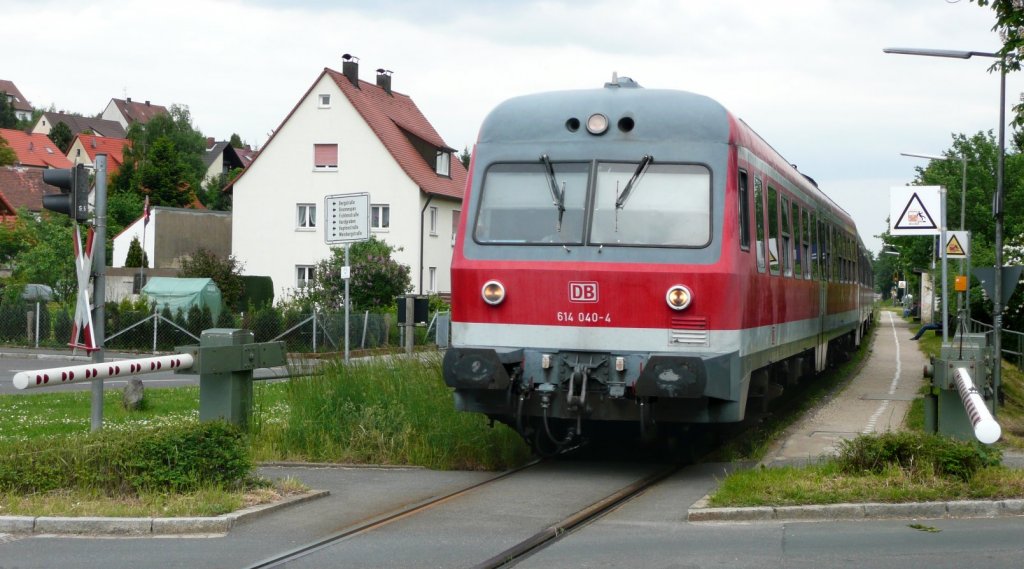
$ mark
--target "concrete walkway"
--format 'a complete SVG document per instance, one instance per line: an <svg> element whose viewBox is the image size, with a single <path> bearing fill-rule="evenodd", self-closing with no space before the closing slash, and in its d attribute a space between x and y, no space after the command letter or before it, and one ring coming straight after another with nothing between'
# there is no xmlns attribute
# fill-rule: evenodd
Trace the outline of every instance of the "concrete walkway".
<svg viewBox="0 0 1024 569"><path fill-rule="evenodd" d="M901 428L913 398L918 397L918 390L924 383L923 371L928 359L910 339L916 329L890 311L882 311L876 332L873 337L867 362L844 389L788 429L766 456L761 464L798 464L816 460L824 456L834 454L840 441L854 438L860 434L889 431Z"/></svg>

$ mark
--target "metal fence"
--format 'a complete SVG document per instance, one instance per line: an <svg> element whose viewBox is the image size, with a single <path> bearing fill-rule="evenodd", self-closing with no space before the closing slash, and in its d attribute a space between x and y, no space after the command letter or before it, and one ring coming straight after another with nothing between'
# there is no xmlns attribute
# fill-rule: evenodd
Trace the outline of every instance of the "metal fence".
<svg viewBox="0 0 1024 569"><path fill-rule="evenodd" d="M245 313L221 313L215 320L208 311L194 310L173 314L168 310L147 310L125 309L111 302L105 310L105 349L156 353L172 351L177 346L197 343L202 330L210 328L244 328L252 331L257 342L284 341L289 353L328 353L345 351L345 317L343 312L318 312L308 313L270 308ZM13 303L9 306L0 305L0 344L34 347L66 347L71 335L73 314L53 305L26 303ZM366 311L349 313L349 350L385 350L405 346L404 330L393 313L373 313ZM447 312L431 314L429 323L414 327L414 343L418 345L437 344L445 347L448 342Z"/></svg>
<svg viewBox="0 0 1024 569"><path fill-rule="evenodd" d="M1004 328L1001 332L1001 350L1003 359L1012 363L1019 369L1024 370L1024 333L1008 330ZM987 343L991 345L991 335L994 329L992 325L972 319L971 318L969 328L970 333L980 333L985 334Z"/></svg>

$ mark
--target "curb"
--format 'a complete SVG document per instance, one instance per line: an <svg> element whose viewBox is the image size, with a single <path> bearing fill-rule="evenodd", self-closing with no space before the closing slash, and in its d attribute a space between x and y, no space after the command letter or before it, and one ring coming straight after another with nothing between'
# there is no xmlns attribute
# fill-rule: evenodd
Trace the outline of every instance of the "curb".
<svg viewBox="0 0 1024 569"><path fill-rule="evenodd" d="M154 518L146 517L124 518L100 517L0 516L0 533L44 535L82 535L137 536L210 534L225 534L237 525L247 523L286 507L328 496L330 491L318 490L288 497L278 502L253 506L227 514L211 517L198 517Z"/></svg>
<svg viewBox="0 0 1024 569"><path fill-rule="evenodd" d="M687 522L751 522L774 521L845 521L891 519L937 519L992 518L1024 516L1024 499L960 501L909 503L848 503L825 505L739 507L706 508L707 499L706 495L687 511Z"/></svg>

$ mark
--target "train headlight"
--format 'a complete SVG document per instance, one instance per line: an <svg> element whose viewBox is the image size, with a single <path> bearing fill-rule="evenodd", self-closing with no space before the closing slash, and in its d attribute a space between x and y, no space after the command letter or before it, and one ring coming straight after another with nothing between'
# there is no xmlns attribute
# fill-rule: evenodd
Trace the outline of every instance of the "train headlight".
<svg viewBox="0 0 1024 569"><path fill-rule="evenodd" d="M607 131L609 124L608 118L604 115L599 113L595 113L588 118L586 123L587 129L591 134L598 135L602 134Z"/></svg>
<svg viewBox="0 0 1024 569"><path fill-rule="evenodd" d="M505 299L505 288L500 282L493 280L486 282L482 289L482 298L487 304L494 305L500 304Z"/></svg>
<svg viewBox="0 0 1024 569"><path fill-rule="evenodd" d="M666 301L670 308L677 310L682 310L688 307L692 300L692 293L690 289L683 285L675 285L670 287L666 295Z"/></svg>

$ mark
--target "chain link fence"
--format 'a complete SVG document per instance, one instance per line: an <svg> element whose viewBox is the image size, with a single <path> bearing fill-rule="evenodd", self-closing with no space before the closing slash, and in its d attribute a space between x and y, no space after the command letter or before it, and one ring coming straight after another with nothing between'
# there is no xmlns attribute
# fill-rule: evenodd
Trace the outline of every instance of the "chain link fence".
<svg viewBox="0 0 1024 569"><path fill-rule="evenodd" d="M140 309L136 306L108 303L105 310L104 347L111 350L142 352L171 352L178 346L198 343L202 330L213 328L241 328L251 330L257 342L284 341L289 353L322 353L343 352L345 348L345 316L343 312L322 312L304 313L296 310L269 308L239 313L222 311L215 320L208 309L191 308L187 313L180 310L175 313L166 308ZM71 337L73 312L51 303L12 302L0 306L0 343L12 346L66 348ZM349 313L349 351L385 351L405 346L404 330L394 313L373 313L366 311ZM414 344L448 346L447 311L430 314L429 324L414 327Z"/></svg>

